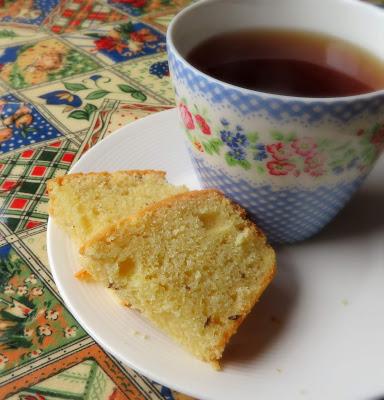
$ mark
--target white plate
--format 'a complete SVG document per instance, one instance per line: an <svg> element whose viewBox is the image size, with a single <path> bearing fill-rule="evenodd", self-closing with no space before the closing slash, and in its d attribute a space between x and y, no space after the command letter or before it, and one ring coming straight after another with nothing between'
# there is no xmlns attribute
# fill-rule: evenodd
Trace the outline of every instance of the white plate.
<svg viewBox="0 0 384 400"><path fill-rule="evenodd" d="M76 259L69 239L50 220L48 226L48 254L55 281L69 309L81 324L98 343L120 360L141 373L163 384L200 399L250 399L271 400L310 399L329 400L374 399L384 394L384 189L382 178L384 174L384 164L382 159L364 187L343 212L329 227L314 239L298 245L279 248L278 275L261 300L234 338L225 354L222 372L217 372L191 356L136 313L119 305L106 290L96 284L83 283L72 276L76 268ZM197 188L199 184L187 156L175 110L170 110L156 114L126 126L88 151L71 172L128 169L166 169L171 182Z"/></svg>

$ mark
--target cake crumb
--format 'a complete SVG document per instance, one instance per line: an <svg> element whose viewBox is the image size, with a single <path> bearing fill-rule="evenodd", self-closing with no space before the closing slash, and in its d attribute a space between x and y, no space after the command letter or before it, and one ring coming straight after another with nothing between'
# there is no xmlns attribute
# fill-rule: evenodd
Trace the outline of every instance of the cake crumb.
<svg viewBox="0 0 384 400"><path fill-rule="evenodd" d="M136 330L133 330L131 331L134 336L138 336L144 339L144 340L148 340L149 339L149 335L148 335Z"/></svg>

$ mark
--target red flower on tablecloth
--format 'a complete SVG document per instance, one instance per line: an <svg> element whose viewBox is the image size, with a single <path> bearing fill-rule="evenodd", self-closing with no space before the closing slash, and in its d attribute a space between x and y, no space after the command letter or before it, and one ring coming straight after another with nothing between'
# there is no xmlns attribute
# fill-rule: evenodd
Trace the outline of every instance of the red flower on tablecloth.
<svg viewBox="0 0 384 400"><path fill-rule="evenodd" d="M43 289L44 291L43 287L33 287L30 292L32 296L41 296L43 293Z"/></svg>
<svg viewBox="0 0 384 400"><path fill-rule="evenodd" d="M200 129L203 134L207 135L211 135L211 131L210 127L207 123L206 120L200 115L198 114L194 116L195 120L199 126Z"/></svg>
<svg viewBox="0 0 384 400"><path fill-rule="evenodd" d="M193 120L192 115L186 106L182 103L180 103L179 108L181 117L184 124L187 129L191 130L195 129L195 125Z"/></svg>
<svg viewBox="0 0 384 400"><path fill-rule="evenodd" d="M149 29L145 28L142 28L137 31L131 32L130 35L130 39L137 42L147 42L156 41L157 39L157 37L153 34L151 33Z"/></svg>
<svg viewBox="0 0 384 400"><path fill-rule="evenodd" d="M38 348L39 349L36 349L32 351L27 355L31 358L37 358L41 353L42 355L42 350Z"/></svg>
<svg viewBox="0 0 384 400"><path fill-rule="evenodd" d="M28 289L27 286L20 286L18 287L17 288L17 295L19 296L23 296L27 294L28 293Z"/></svg>
<svg viewBox="0 0 384 400"><path fill-rule="evenodd" d="M70 327L66 327L64 330L64 336L67 338L71 337L76 336L77 332L77 328L76 326L72 326Z"/></svg>
<svg viewBox="0 0 384 400"><path fill-rule="evenodd" d="M51 336L53 332L51 326L48 324L42 324L44 325L40 325L36 328L36 332L38 336Z"/></svg>
<svg viewBox="0 0 384 400"><path fill-rule="evenodd" d="M45 314L45 318L49 320L57 320L59 316L59 315L58 311L54 310L47 310Z"/></svg>
<svg viewBox="0 0 384 400"><path fill-rule="evenodd" d="M111 51L113 50L117 50L118 46L121 45L121 41L116 39L109 36L105 36L98 39L94 42L98 51L103 50Z"/></svg>

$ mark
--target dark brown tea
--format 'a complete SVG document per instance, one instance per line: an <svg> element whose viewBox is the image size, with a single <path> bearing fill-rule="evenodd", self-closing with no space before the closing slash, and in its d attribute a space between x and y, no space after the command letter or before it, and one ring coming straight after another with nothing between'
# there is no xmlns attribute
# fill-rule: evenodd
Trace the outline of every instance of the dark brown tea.
<svg viewBox="0 0 384 400"><path fill-rule="evenodd" d="M305 97L336 97L356 95L371 92L384 88L384 62L380 60L365 50L350 43L334 37L307 32L275 30L246 30L222 34L208 39L197 46L188 54L187 59L193 66L209 75L222 81L246 88L269 93Z"/></svg>

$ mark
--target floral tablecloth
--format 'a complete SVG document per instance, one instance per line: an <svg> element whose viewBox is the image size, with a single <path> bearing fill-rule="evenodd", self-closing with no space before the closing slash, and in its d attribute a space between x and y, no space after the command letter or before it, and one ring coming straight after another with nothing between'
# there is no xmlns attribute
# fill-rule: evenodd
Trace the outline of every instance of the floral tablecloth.
<svg viewBox="0 0 384 400"><path fill-rule="evenodd" d="M0 288L0 399L44 400L63 399L89 400L124 399L188 399L125 367L93 341L67 310L52 279L46 253L47 197L45 183L51 177L65 174L87 149L122 126L146 115L173 107L173 93L170 83L165 44L165 34L168 23L176 12L190 0L0 0ZM384 4L383 0L376 0L377 5Z"/></svg>

